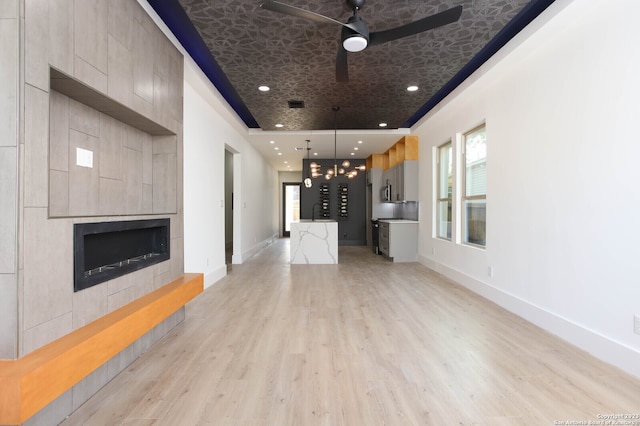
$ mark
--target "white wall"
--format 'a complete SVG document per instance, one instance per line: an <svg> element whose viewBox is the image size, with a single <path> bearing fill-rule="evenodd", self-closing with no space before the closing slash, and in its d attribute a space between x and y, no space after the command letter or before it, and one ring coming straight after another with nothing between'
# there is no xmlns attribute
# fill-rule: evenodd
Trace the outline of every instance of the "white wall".
<svg viewBox="0 0 640 426"><path fill-rule="evenodd" d="M633 332L634 313L640 315L640 261L636 242L640 236L640 193L636 188L640 175L640 144L638 140L638 106L640 94L640 56L638 52L640 4L637 0L612 0L603 8L601 2L559 0L412 130L420 136L421 200L433 200L433 148L486 120L488 148L487 249L481 250L432 238L433 202L421 203L420 260L424 263L593 354L640 377L640 336ZM494 277L488 277L488 266L493 267Z"/></svg>
<svg viewBox="0 0 640 426"><path fill-rule="evenodd" d="M185 203L185 271L205 273L205 286L209 286L226 275L225 256L225 190L224 186L225 152L227 148L234 152L234 245L233 263L240 263L273 240L277 232L277 173L249 143L244 136L245 130L236 122L237 118L229 115L226 104L193 63L187 59L185 63L184 113Z"/></svg>

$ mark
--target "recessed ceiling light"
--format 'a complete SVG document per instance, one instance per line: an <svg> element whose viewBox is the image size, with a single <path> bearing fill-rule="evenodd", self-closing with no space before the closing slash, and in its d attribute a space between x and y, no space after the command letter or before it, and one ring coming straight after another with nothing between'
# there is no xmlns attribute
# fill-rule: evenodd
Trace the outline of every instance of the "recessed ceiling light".
<svg viewBox="0 0 640 426"><path fill-rule="evenodd" d="M275 150L279 150L279 148L278 147L274 147Z"/></svg>
<svg viewBox="0 0 640 426"><path fill-rule="evenodd" d="M411 85L407 87L407 91L412 92L414 92L418 90L419 89L418 86L414 85Z"/></svg>
<svg viewBox="0 0 640 426"><path fill-rule="evenodd" d="M358 147L354 147L354 150L358 150L359 148Z"/></svg>
<svg viewBox="0 0 640 426"><path fill-rule="evenodd" d="M281 154L283 153L278 153L279 156L283 155Z"/></svg>
<svg viewBox="0 0 640 426"><path fill-rule="evenodd" d="M270 144L274 144L276 142L272 140L271 139Z"/></svg>
<svg viewBox="0 0 640 426"><path fill-rule="evenodd" d="M381 122L380 124L379 122L379 127L387 127L388 124L385 122Z"/></svg>
<svg viewBox="0 0 640 426"><path fill-rule="evenodd" d="M287 164L288 164L288 161L285 160L284 163Z"/></svg>
<svg viewBox="0 0 640 426"><path fill-rule="evenodd" d="M353 156L356 154L353 152L351 152L350 155Z"/></svg>
<svg viewBox="0 0 640 426"><path fill-rule="evenodd" d="M316 152L314 152L313 155L316 156L319 154Z"/></svg>
<svg viewBox="0 0 640 426"><path fill-rule="evenodd" d="M280 123L278 123L274 125L276 126L274 127L280 128L284 127L284 125Z"/></svg>
<svg viewBox="0 0 640 426"><path fill-rule="evenodd" d="M364 141L360 140L359 139L358 144L362 144L363 142Z"/></svg>
<svg viewBox="0 0 640 426"><path fill-rule="evenodd" d="M258 87L258 90L262 92L266 92L270 90L270 87L265 85L262 85Z"/></svg>

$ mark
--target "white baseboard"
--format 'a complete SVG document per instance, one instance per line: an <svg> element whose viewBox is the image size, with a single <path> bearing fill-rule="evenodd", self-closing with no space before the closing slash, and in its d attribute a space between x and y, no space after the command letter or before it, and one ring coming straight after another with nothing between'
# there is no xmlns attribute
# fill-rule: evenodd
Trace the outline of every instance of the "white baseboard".
<svg viewBox="0 0 640 426"><path fill-rule="evenodd" d="M205 274L204 279L204 290L205 290L213 285L218 281L223 278L227 275L227 269L226 265L224 265L209 273Z"/></svg>
<svg viewBox="0 0 640 426"><path fill-rule="evenodd" d="M448 266L437 262L430 258L420 255L417 260L425 266L443 275L470 290L552 334L585 351L597 358L622 370L640 379L640 352L623 344L582 326L545 309L504 291L489 285Z"/></svg>
<svg viewBox="0 0 640 426"><path fill-rule="evenodd" d="M241 257L239 258L234 254L232 257L232 264L240 264L242 263L256 254L266 247L272 244L278 238L278 234L276 233L262 241L258 242L248 249L241 253Z"/></svg>

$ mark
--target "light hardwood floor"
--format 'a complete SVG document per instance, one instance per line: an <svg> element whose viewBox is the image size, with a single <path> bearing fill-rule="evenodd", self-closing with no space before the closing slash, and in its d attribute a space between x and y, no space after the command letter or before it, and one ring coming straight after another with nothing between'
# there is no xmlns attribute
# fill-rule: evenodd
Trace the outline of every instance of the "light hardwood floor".
<svg viewBox="0 0 640 426"><path fill-rule="evenodd" d="M552 425L567 421L599 421L598 415L617 413L640 413L640 381L594 358L416 263L392 264L364 247L339 247L340 265L288 265L288 241L283 238L240 266L235 264L230 274L187 305L186 320L125 370L71 416L62 425L471 425Z"/></svg>

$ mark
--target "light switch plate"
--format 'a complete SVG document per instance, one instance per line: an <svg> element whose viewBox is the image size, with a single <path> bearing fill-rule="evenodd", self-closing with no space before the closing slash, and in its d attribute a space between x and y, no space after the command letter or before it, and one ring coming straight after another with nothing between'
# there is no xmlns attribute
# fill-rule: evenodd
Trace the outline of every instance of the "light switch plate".
<svg viewBox="0 0 640 426"><path fill-rule="evenodd" d="M76 164L81 167L93 168L93 151L87 150L77 147L76 150Z"/></svg>

